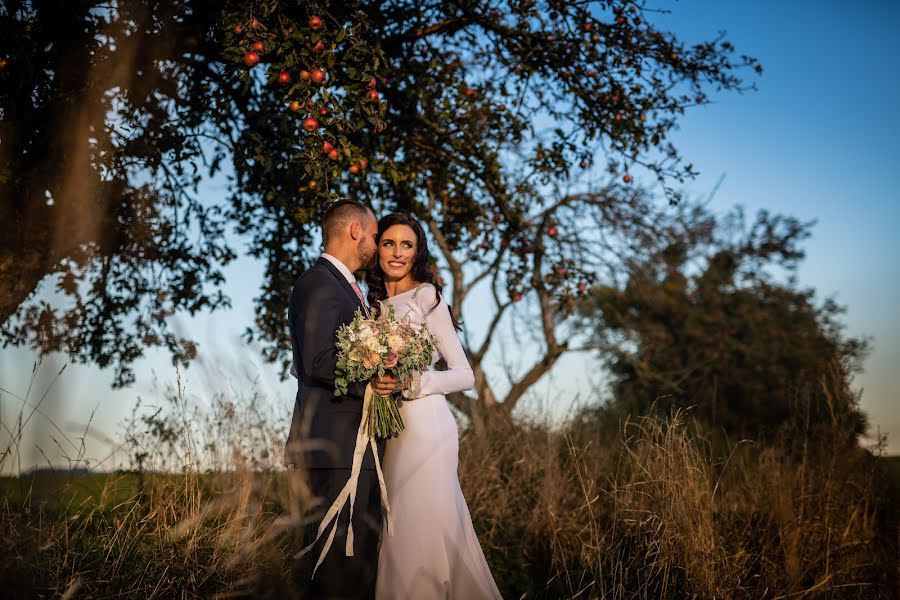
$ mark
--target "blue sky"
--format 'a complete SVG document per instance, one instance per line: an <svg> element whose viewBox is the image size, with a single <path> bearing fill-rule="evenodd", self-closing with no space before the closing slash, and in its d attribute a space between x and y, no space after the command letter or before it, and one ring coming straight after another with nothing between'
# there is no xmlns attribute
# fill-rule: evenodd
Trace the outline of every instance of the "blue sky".
<svg viewBox="0 0 900 600"><path fill-rule="evenodd" d="M697 195L709 194L720 176L726 176L711 206L723 210L739 202L751 209L765 208L792 214L804 220L817 220L799 276L800 284L816 287L821 297L831 296L848 308L846 319L849 334L871 336L874 349L856 383L863 388L862 404L873 425L891 433L891 452L900 453L900 253L897 234L900 223L900 101L900 71L892 64L900 55L900 3L885 0L853 3L797 1L787 2L714 2L684 1L676 3L671 15L660 17L659 22L690 41L724 28L738 49L758 58L766 70L758 82L758 91L739 96L713 96L713 105L686 115L677 139L678 145L703 174L687 188Z"/></svg>
<svg viewBox="0 0 900 600"><path fill-rule="evenodd" d="M845 320L851 335L872 336L873 352L856 384L863 388L862 405L875 429L891 433L889 451L900 454L900 245L896 234L900 223L900 70L891 63L900 56L900 3L885 0L854 3L798 1L788 2L717 2L699 1L651 2L650 7L671 8L671 14L659 14L652 20L688 42L707 40L723 29L739 51L758 57L765 70L755 93L711 95L712 104L688 112L673 140L701 175L683 188L689 196L706 197L725 176L710 206L721 213L740 203L752 213L761 207L818 222L807 245L807 257L798 274L801 285L816 287L820 298L833 297L848 308ZM241 331L253 318L252 300L261 271L250 259L242 258L229 268L227 292L233 297L234 309L182 323L201 339L203 364L181 375L187 391L200 397L227 379L239 387L254 379L287 423L294 398L291 384L279 383L275 372L238 338ZM103 458L118 435L138 396L149 406L161 399L152 386L155 376L162 384L174 382L176 376L165 355L155 352L137 364L138 382L131 390L109 390L111 375L92 366L70 365L43 402L42 409L70 436L80 436L92 412L96 411L86 442L88 456ZM595 385L584 357L570 356L537 389L535 408L554 401L554 388L586 401ZM0 387L24 396L34 358L28 350L0 349ZM37 445L58 464L56 445L41 416L34 417L22 447L22 466L44 462ZM41 368L30 398L37 399L66 359L52 356ZM19 409L15 400L3 394L0 405L4 425ZM213 183L207 193L221 193Z"/></svg>

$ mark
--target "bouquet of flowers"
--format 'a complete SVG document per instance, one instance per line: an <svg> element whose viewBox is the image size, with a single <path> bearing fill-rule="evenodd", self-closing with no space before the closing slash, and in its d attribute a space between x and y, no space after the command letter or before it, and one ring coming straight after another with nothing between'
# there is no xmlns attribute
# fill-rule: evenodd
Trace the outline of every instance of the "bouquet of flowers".
<svg viewBox="0 0 900 600"><path fill-rule="evenodd" d="M352 322L339 328L337 335L338 359L334 395L346 395L348 383L369 380L375 376L393 375L403 388L402 396L408 399L416 398L420 391L421 373L430 367L434 347L434 341L425 327L417 328L406 319L398 320L391 305L385 302L378 318L365 318L358 310ZM369 431L379 438L396 437L404 427L394 395L382 396L375 394L369 416Z"/></svg>

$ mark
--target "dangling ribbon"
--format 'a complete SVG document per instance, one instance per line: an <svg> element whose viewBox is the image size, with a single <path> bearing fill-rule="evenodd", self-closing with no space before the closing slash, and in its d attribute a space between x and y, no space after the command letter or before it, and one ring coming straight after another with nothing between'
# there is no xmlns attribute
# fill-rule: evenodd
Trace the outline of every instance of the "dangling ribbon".
<svg viewBox="0 0 900 600"><path fill-rule="evenodd" d="M349 499L350 506L345 555L349 557L354 556L353 545L354 538L352 520L358 482L367 443L372 449L387 526L387 534L393 536L393 527L387 491L375 439L371 432L371 424L374 406L373 401L374 393L371 384L367 384L364 396L361 420L357 433L352 462L350 478L322 519L318 529L318 533L314 541L294 556L299 559L309 552L318 541L330 524L331 529L312 574L312 578L328 552L336 535L339 515Z"/></svg>

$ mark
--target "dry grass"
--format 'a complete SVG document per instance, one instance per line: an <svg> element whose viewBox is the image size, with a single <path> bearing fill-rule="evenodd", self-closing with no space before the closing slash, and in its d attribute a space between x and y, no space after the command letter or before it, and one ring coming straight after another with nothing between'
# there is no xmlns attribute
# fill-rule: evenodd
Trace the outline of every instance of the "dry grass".
<svg viewBox="0 0 900 600"><path fill-rule="evenodd" d="M552 429L540 422L489 422L485 437L466 430L461 440L460 474L479 537L506 598L893 598L897 593L897 524L876 456L838 434L822 440L800 428L786 443L761 447L749 442L731 445L712 441L683 413L616 423L589 413L570 420L564 429ZM75 476L45 474L0 479L0 550L5 556L0 576L4 592L14 597L298 597L300 570L290 557L299 546L310 494L300 477L277 466L284 432L266 424L286 421L286 416L268 414L257 394L217 396L205 411L177 387L167 393L166 411L135 416L127 437L134 468L129 472ZM11 453L0 455L0 470Z"/></svg>
<svg viewBox="0 0 900 600"><path fill-rule="evenodd" d="M880 463L873 454L854 445L808 447L795 457L790 446L759 447L747 441L721 452L680 412L665 418L641 418L612 431L598 423L573 421L565 431L553 433L540 426L508 426L483 440L469 436L462 446L461 476L480 536L497 574L510 593L549 598L894 598L897 590L896 505L884 494Z"/></svg>

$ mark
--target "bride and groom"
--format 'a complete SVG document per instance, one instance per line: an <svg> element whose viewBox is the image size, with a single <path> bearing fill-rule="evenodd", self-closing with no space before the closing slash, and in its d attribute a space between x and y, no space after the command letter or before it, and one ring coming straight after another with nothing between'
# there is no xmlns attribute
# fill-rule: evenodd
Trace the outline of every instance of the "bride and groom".
<svg viewBox="0 0 900 600"><path fill-rule="evenodd" d="M456 332L457 327L429 265L430 257L424 231L418 221L406 214L391 214L378 221L369 207L343 199L327 209L322 221L324 255L295 282L290 298L289 323L298 390L284 462L305 469L312 493L325 508L331 505L349 479L366 382L351 383L345 396L334 396L337 328L352 321L356 311L379 311L382 302L392 304L398 319L408 315L413 324L427 327L448 369L423 373L416 399L404 401L399 410L406 427L398 438L376 441L393 518L393 536L383 530L380 486L372 453L366 453L357 483L352 525L352 556L344 556L350 511L346 505L339 515L337 535L313 578L304 583L310 598L447 599L495 599L501 597L476 536L458 478L458 430L444 395L473 388L474 377ZM386 395L400 390L396 379L387 376L370 381L375 393ZM352 273L367 272L368 304Z"/></svg>

